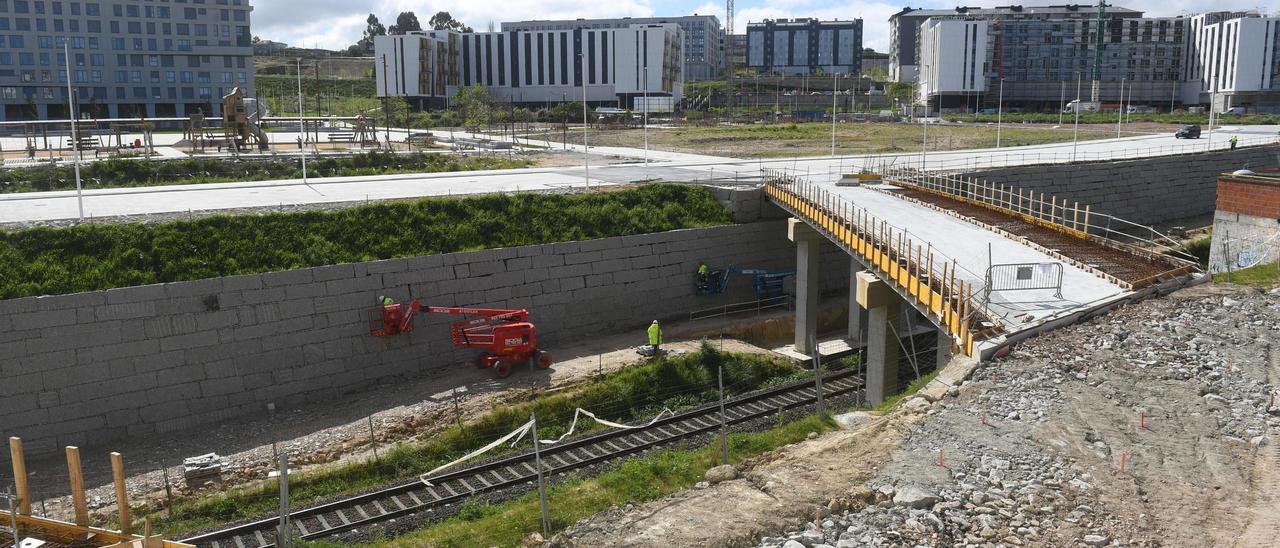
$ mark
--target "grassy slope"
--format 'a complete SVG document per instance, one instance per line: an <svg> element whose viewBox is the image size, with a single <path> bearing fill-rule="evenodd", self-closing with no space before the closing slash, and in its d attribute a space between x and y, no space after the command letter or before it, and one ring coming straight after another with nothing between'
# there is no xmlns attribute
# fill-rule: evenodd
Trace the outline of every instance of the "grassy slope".
<svg viewBox="0 0 1280 548"><path fill-rule="evenodd" d="M15 232L0 232L0 298L67 293L363 261L658 232L731 223L728 212L705 188L677 185L651 185L622 191L575 195L488 195L466 198L439 198L369 205L327 212L278 213L250 216L215 216L153 225L121 224L32 229Z"/></svg>
<svg viewBox="0 0 1280 548"><path fill-rule="evenodd" d="M1227 282L1269 289L1280 285L1280 262L1259 265L1249 268L1228 273L1215 274L1213 280L1222 284Z"/></svg>

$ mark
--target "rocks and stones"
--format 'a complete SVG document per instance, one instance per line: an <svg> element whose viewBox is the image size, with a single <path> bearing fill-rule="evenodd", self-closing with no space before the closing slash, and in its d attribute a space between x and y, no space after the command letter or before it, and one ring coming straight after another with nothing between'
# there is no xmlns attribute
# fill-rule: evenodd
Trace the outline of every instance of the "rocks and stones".
<svg viewBox="0 0 1280 548"><path fill-rule="evenodd" d="M212 482L220 482L222 478L222 471L228 464L222 457L215 453L209 453L199 456L186 458L183 462L185 480L189 488L197 488Z"/></svg>
<svg viewBox="0 0 1280 548"><path fill-rule="evenodd" d="M738 476L738 470L732 465L727 464L714 467L708 470L705 474L704 478L706 482L712 485L726 481L735 480Z"/></svg>
<svg viewBox="0 0 1280 548"><path fill-rule="evenodd" d="M897 490L893 498L894 505L918 509L925 509L930 508L938 502L938 496L934 493L916 485L907 485Z"/></svg>
<svg viewBox="0 0 1280 548"><path fill-rule="evenodd" d="M1083 539L1084 543L1090 546L1105 546L1110 542L1110 538L1108 536L1099 534L1087 534Z"/></svg>

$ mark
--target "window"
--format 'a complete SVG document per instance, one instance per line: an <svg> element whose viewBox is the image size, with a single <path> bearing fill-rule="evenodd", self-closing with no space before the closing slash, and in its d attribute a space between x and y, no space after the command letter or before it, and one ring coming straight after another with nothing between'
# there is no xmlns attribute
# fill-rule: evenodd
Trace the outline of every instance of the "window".
<svg viewBox="0 0 1280 548"><path fill-rule="evenodd" d="M125 49L125 42L123 38L112 38L111 41L112 49L119 51Z"/></svg>

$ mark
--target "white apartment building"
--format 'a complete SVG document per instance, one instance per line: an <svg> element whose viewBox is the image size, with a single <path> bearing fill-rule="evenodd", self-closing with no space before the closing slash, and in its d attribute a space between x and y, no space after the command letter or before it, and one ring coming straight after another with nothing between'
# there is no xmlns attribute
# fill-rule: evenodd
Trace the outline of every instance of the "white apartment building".
<svg viewBox="0 0 1280 548"><path fill-rule="evenodd" d="M986 75L988 68L987 54L989 21L975 20L932 19L924 21L919 29L918 100L923 104L928 104L929 98L944 95L969 95L986 93L988 85Z"/></svg>
<svg viewBox="0 0 1280 548"><path fill-rule="evenodd" d="M622 28L482 32L424 31L403 35L379 37L375 40L375 73L378 96L405 97L420 108L441 107L462 87L480 85L487 87L493 96L519 104L533 105L582 100L585 86L587 102L629 108L633 98L644 95L673 97L677 101L683 97L683 32L677 24L637 24Z"/></svg>
<svg viewBox="0 0 1280 548"><path fill-rule="evenodd" d="M1191 60L1184 75L1183 100L1189 103L1211 103L1220 113L1234 106L1243 106L1247 109L1280 110L1280 17L1261 17L1247 13L1218 12L1202 14L1191 17L1187 56Z"/></svg>

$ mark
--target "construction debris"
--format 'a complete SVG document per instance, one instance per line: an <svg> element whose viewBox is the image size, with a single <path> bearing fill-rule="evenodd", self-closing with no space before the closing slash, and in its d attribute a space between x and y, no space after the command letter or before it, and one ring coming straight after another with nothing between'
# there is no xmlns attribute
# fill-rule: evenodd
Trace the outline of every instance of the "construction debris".
<svg viewBox="0 0 1280 548"><path fill-rule="evenodd" d="M210 483L220 483L222 479L222 470L228 466L228 462L216 453L209 453L203 455L187 458L183 460L184 476L188 487L194 489Z"/></svg>

